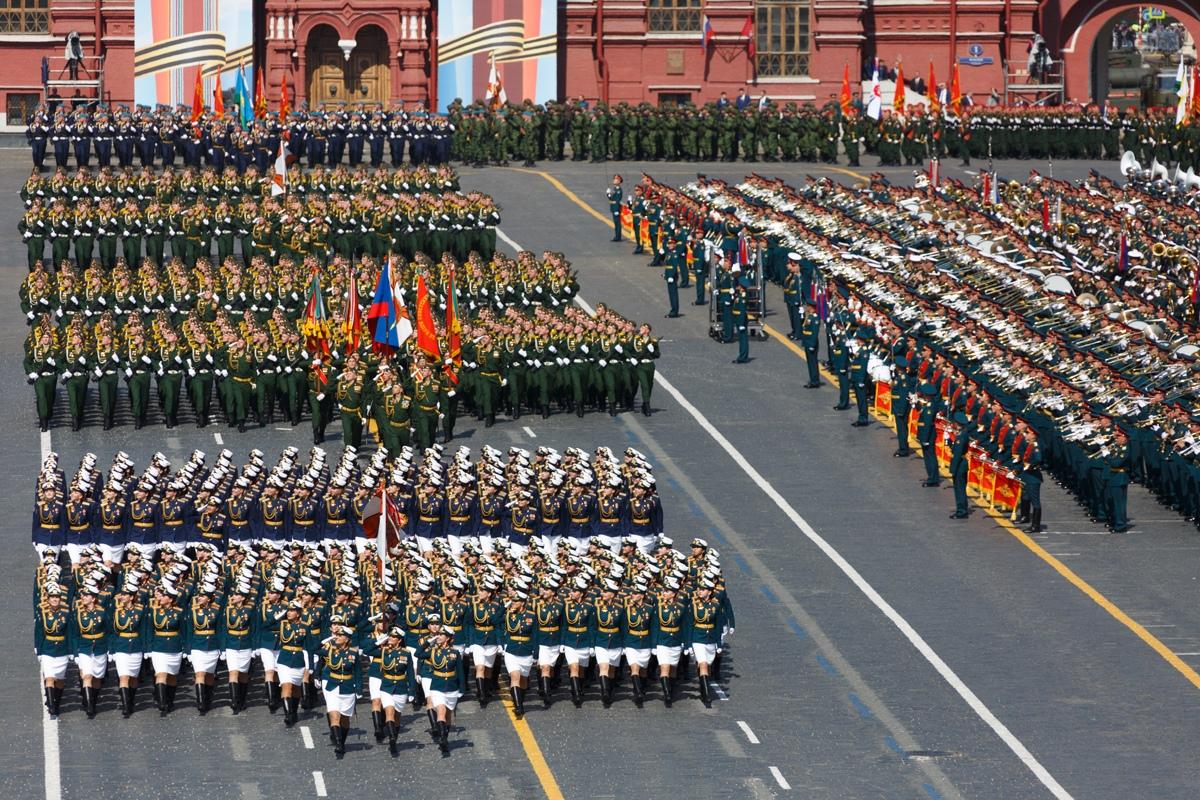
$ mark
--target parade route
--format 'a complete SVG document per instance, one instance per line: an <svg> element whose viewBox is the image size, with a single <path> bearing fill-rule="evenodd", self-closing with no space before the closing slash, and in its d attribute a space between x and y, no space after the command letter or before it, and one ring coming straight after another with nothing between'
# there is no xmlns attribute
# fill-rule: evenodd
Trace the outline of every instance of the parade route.
<svg viewBox="0 0 1200 800"><path fill-rule="evenodd" d="M215 709L202 719L190 705L190 679L184 679L176 712L160 720L144 687L132 719L121 720L111 676L96 720L87 721L69 684L61 720L48 719L33 681L38 667L31 653L29 509L39 459L53 447L69 471L89 449L104 463L120 448L141 464L156 450L180 464L192 449L263 450L271 461L288 444L307 449L310 428L164 428L156 421L135 433L122 397L120 427L106 434L93 423L71 433L62 401L51 432L40 435L19 361L26 328L15 297L25 272L16 195L29 170L27 154L0 153L0 192L14 200L0 210L0 285L11 312L0 318L3 360L0 402L11 409L0 442L1 511L11 523L9 557L0 562L0 666L0 718L11 744L0 756L0 793L7 798L341 797L430 786L447 797L548 798L622 797L983 798L1189 798L1195 794L1200 607L1195 601L1200 548L1195 529L1131 486L1130 508L1139 525L1129 536L1107 536L1063 490L1048 483L1044 496L1048 531L1026 538L980 510L965 522L949 521L950 488L921 489L919 461L892 459L894 437L884 423L854 430L847 415L833 410L836 388L804 391L801 352L779 334L783 302L771 287L771 341L752 343L750 364L730 365L731 350L707 336L707 309L686 305L683 318L667 320L662 274L627 243L612 243L603 190L617 171L631 184L643 169L664 183L683 184L698 172L736 182L751 170L799 185L808 173L850 183L875 171L807 164L541 164L535 169L459 169L464 190L486 191L502 206L501 241L505 249L561 250L579 273L582 305L608 304L630 319L650 321L663 344L650 418L636 414L503 418L491 429L461 417L454 446L637 447L656 467L668 534L679 544L700 535L719 549L739 622L713 708L701 705L693 677L672 709L655 700L635 709L625 681L611 709L602 709L594 685L578 711L561 689L549 710L531 697L522 721L503 702L462 701L446 759L429 739L422 716L405 713L398 756L372 741L366 704L359 704L345 760L335 761L319 706L290 731L267 711L256 685L248 712L233 717L220 680ZM1054 164L1057 177L1083 178L1091 164ZM1001 176L1024 177L1035 164L999 164ZM909 184L913 168L893 168L889 179ZM340 432L331 427L326 449L340 451ZM971 180L960 167L946 164L942 175ZM1115 162L1095 166L1114 175Z"/></svg>

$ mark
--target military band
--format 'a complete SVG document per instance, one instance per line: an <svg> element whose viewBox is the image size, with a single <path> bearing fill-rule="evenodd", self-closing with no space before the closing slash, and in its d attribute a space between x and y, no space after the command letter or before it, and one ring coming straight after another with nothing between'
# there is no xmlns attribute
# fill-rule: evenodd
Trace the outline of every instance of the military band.
<svg viewBox="0 0 1200 800"><path fill-rule="evenodd" d="M967 518L973 470L985 461L1017 487L1012 517L1035 532L1043 529L1041 491L1044 469L1077 497L1091 519L1118 533L1128 531L1127 485L1140 479L1166 504L1196 522L1200 508L1192 498L1200 482L1200 420L1194 413L1200 386L1195 326L1200 306L1197 261L1186 232L1195 227L1192 190L1131 171L1124 187L1094 174L1080 185L1033 175L1026 183L1001 181L989 171L977 187L919 180L913 188L897 187L878 175L864 188L852 189L814 178L801 191L754 175L735 187L703 178L677 190L644 178L645 214L655 205L669 234L684 241L708 237L713 229L733 231L732 253L753 252L763 238L762 269L783 288L795 339L804 344L810 386L816 385L821 326L826 329L828 364L838 377L840 410L853 392L859 427L868 425L876 387L885 386L892 399L878 406L896 421L898 458L911 455L909 421L924 460L926 488L939 486L945 463L955 491L954 519Z"/></svg>

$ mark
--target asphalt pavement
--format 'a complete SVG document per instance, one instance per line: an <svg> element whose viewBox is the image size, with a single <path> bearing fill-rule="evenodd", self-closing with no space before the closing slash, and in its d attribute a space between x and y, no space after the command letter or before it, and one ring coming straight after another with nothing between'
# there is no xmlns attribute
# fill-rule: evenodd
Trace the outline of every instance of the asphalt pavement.
<svg viewBox="0 0 1200 800"><path fill-rule="evenodd" d="M334 760L319 710L290 732L258 702L236 718L223 707L199 719L182 688L176 713L160 721L144 688L138 714L122 721L111 689L93 722L76 710L73 690L61 721L45 722L31 650L29 508L43 442L19 363L26 329L15 298L24 273L17 190L29 171L25 152L0 152L0 194L13 200L0 209L0 293L9 298L11 313L0 317L3 376L0 403L11 409L2 436L0 513L10 520L10 557L0 561L0 689L0 723L11 746L0 752L0 793L11 798L46 797L58 777L59 797L311 797L429 785L448 797L582 797L1027 798L1048 796L1190 798L1200 783L1195 757L1198 685L1113 614L1122 611L1191 668L1200 666L1196 531L1137 489L1130 494L1135 533L1107 536L1056 486L1045 490L1047 531L1034 542L1077 578L1076 583L980 510L965 522L950 521L951 489L922 489L919 462L891 458L895 443L882 423L852 429L831 385L806 391L803 360L776 340L751 345L752 363L734 366L731 349L708 338L706 309L685 305L683 319L668 320L662 275L578 203L607 215L604 191L614 170L631 182L644 171L665 182L682 183L701 173L737 182L752 170L798 183L809 173L852 183L875 169L834 170L813 164L540 164L576 201L535 170L462 169L464 187L492 193L503 208L502 238L528 250L562 250L578 270L583 300L607 303L632 319L650 321L663 342L652 415L522 417L487 430L460 420L460 439L469 446L637 446L657 467L668 533L679 543L700 535L720 549L738 619L721 699L705 710L691 681L671 710L653 700L638 711L623 685L612 709L602 709L595 692L579 711L562 694L549 710L531 702L526 727L514 723L502 705L464 702L449 758L442 758L412 714L396 758L375 744L362 706L343 762ZM69 469L90 449L104 462L123 448L140 464L158 449L178 464L193 449L264 450L270 460L286 445L307 446L309 427L270 426L240 435L224 426L70 431L59 418L48 439ZM1056 177L1083 177L1092 165L1070 161L1053 165ZM1021 177L1045 164L1001 163L1001 177ZM894 181L910 181L912 167L885 171ZM944 164L943 176L969 178L957 165Z"/></svg>

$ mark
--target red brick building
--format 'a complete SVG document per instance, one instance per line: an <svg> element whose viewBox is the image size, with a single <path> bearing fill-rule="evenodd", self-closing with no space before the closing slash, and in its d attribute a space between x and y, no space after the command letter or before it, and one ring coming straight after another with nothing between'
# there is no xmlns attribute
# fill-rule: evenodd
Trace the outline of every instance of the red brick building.
<svg viewBox="0 0 1200 800"><path fill-rule="evenodd" d="M560 96L651 103L711 100L724 90L732 97L744 86L778 100L822 103L837 96L845 67L857 91L864 63L877 56L889 64L902 63L907 77L928 76L931 61L938 81L948 81L952 58L959 60L962 89L981 99L992 89L1004 90L1005 76L1024 69L1028 45L1035 32L1044 35L1053 57L1063 61L1064 96L1083 100L1101 97L1107 92L1106 56L1113 23L1143 6L1124 0L615 0L561 0L558 63ZM437 29L436 15L452 8L450 1L412 0L255 0L256 63L265 69L267 91L274 107L285 75L294 103L425 101L437 93L431 32ZM0 77L0 124L17 122L43 94L42 57L50 56L50 91L67 98L101 95L109 104L133 101L133 0L5 0L0 5L0 51L6 67ZM78 30L86 57L84 78L93 78L96 57L104 57L102 86L53 85L64 70L63 52L66 34ZM1167 0L1155 4L1184 24L1200 41L1200 18L1186 0ZM519 0L493 0L500 15L519 13ZM700 46L706 17L714 33L708 48Z"/></svg>
<svg viewBox="0 0 1200 800"><path fill-rule="evenodd" d="M4 66L0 73L0 127L24 129L26 116L47 89L43 81L43 56L48 58L49 91L67 100L93 100L100 94L107 103L133 103L134 0L5 0L0 6L0 58ZM60 83L68 78L64 56L67 35L72 31L79 32L84 56L77 84Z"/></svg>

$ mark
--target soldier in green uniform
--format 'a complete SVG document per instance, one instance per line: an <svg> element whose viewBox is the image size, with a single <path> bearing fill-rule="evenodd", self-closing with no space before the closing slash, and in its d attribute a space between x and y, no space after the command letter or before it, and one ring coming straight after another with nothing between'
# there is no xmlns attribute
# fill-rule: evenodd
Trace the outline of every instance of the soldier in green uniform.
<svg viewBox="0 0 1200 800"><path fill-rule="evenodd" d="M360 372L358 364L348 362L337 379L336 396L340 415L344 444L361 447L363 423L363 387L364 379Z"/></svg>
<svg viewBox="0 0 1200 800"><path fill-rule="evenodd" d="M227 379L224 383L227 392L225 409L226 419L230 425L236 425L239 432L244 433L246 429L246 420L254 388L255 364L248 347L242 339L234 338L229 344L225 354L225 361L223 377Z"/></svg>
<svg viewBox="0 0 1200 800"><path fill-rule="evenodd" d="M62 371L61 375L66 390L73 432L81 429L89 379L89 360L82 334L78 329L72 329L68 334L61 365Z"/></svg>
<svg viewBox="0 0 1200 800"><path fill-rule="evenodd" d="M679 301L678 282L680 273L679 258L677 250L677 242L673 236L668 241L668 246L663 275L667 288L669 304L669 310L665 317L670 318L676 318L680 316L679 309Z"/></svg>
<svg viewBox="0 0 1200 800"><path fill-rule="evenodd" d="M815 388L821 385L819 377L819 360L818 353L821 323L815 312L808 305L804 305L801 310L799 340L805 351L805 358L809 381L804 386L808 388Z"/></svg>
<svg viewBox="0 0 1200 800"><path fill-rule="evenodd" d="M209 421L209 415L215 371L217 367L217 359L209 344L207 334L203 331L199 331L185 353L186 371L188 376L187 387L188 398L196 414L198 428L206 427Z"/></svg>
<svg viewBox="0 0 1200 800"><path fill-rule="evenodd" d="M658 340L652 337L652 330L650 324L643 324L639 329L631 344L633 352L631 357L637 362L634 366L642 401L641 408L643 415L650 416L651 412L650 400L654 382L655 367L654 362L659 356Z"/></svg>
<svg viewBox="0 0 1200 800"><path fill-rule="evenodd" d="M441 391L440 382L427 365L419 364L414 367L412 375L413 391L413 405L411 413L412 425L412 433L418 446L423 450L434 444L439 416L438 405Z"/></svg>
<svg viewBox="0 0 1200 800"><path fill-rule="evenodd" d="M158 396L168 430L178 424L178 407L182 386L183 374L186 368L185 354L181 349L177 336L173 330L168 329L165 333L158 355L156 368Z"/></svg>
<svg viewBox="0 0 1200 800"><path fill-rule="evenodd" d="M134 331L127 346L126 355L123 364L133 417L136 430L144 426L148 411L151 376L155 370L154 361L143 335L138 331Z"/></svg>
<svg viewBox="0 0 1200 800"><path fill-rule="evenodd" d="M113 426L117 398L118 374L121 368L121 358L113 342L111 333L105 331L100 334L96 345L94 362L92 366L92 373L95 378L104 430L110 430Z"/></svg>

